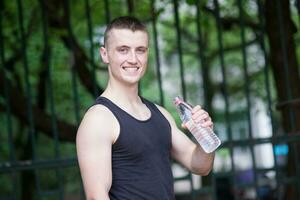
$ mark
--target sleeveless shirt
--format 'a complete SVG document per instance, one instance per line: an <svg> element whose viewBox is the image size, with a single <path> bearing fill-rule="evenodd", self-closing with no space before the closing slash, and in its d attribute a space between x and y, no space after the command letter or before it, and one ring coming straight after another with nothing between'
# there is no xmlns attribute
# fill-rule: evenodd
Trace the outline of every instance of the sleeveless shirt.
<svg viewBox="0 0 300 200"><path fill-rule="evenodd" d="M118 121L120 128L119 136L112 146L112 184L109 193L110 200L174 200L173 177L171 167L171 157L170 153L171 149L171 128L168 121L154 104L147 100L141 97L142 101L148 108L151 112L151 116L146 120L141 120L137 119L119 107L107 98L100 96L96 99L95 104L100 104L105 106L111 111Z"/></svg>

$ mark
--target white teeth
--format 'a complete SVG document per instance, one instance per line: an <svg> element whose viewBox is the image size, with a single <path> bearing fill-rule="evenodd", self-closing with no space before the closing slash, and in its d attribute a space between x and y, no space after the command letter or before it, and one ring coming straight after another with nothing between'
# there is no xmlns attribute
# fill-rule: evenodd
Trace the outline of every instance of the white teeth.
<svg viewBox="0 0 300 200"><path fill-rule="evenodd" d="M133 66L129 67L122 67L124 70L133 72L134 71L138 71L139 67Z"/></svg>

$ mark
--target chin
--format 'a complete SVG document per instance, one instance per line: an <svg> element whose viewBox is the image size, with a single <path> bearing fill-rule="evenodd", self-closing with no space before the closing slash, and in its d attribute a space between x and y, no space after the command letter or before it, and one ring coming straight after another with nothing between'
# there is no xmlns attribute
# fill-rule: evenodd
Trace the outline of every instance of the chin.
<svg viewBox="0 0 300 200"><path fill-rule="evenodd" d="M124 75L122 79L125 81L123 82L129 82L127 83L135 84L139 82L143 76L143 74L137 74L133 76L128 75L130 76L126 75Z"/></svg>
<svg viewBox="0 0 300 200"><path fill-rule="evenodd" d="M141 78L136 78L138 79L125 79L123 82L128 85L135 85L139 83L140 79Z"/></svg>

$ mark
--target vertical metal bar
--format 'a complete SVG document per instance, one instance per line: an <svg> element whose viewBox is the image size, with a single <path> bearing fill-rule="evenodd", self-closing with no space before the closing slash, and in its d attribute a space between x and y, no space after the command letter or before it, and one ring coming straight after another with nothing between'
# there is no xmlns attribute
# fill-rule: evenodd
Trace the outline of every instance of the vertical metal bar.
<svg viewBox="0 0 300 200"><path fill-rule="evenodd" d="M286 94L287 101L290 101L292 99L292 95L291 88L289 84L289 63L286 49L287 51L286 37L285 33L283 29L283 22L282 18L281 5L280 0L275 0L276 8L277 13L278 13L276 17L279 22L279 32L281 36L280 38L280 42L282 49L282 54L284 66L283 65L284 71L284 78ZM288 110L290 117L291 121L290 125L292 130L295 130L295 121L296 123L295 115L290 105L288 103Z"/></svg>
<svg viewBox="0 0 300 200"><path fill-rule="evenodd" d="M153 34L154 40L154 47L156 62L156 68L158 79L159 92L160 100L160 105L164 106L164 97L163 93L162 84L161 72L160 67L161 67L160 60L159 48L157 36L156 18L155 11L155 0L151 0L152 19Z"/></svg>
<svg viewBox="0 0 300 200"><path fill-rule="evenodd" d="M29 73L27 57L27 44L26 40L25 35L23 20L23 7L22 2L21 0L17 0L16 3L17 3L18 17L19 26L21 38L22 57L24 73L25 86L25 90L27 102L26 103L28 119L28 129L31 146L32 156L32 161L36 160L36 152L35 148L36 144L36 140L35 136L36 132L34 122L33 113L32 102L31 91L31 87L29 79ZM37 190L37 195L39 196L41 192L40 187L40 181L35 169L33 172L35 179L35 183Z"/></svg>
<svg viewBox="0 0 300 200"><path fill-rule="evenodd" d="M217 35L218 45L220 52L220 62L222 74L222 85L224 98L225 104L225 115L226 131L228 135L229 147L231 160L231 164L232 168L231 167L232 174L235 174L235 167L233 157L234 159L233 150L232 134L231 121L229 111L229 103L228 94L227 81L225 65L224 56L224 49L222 40L223 40L222 28L221 24L220 11L219 4L218 0L214 0L214 13L216 21L217 27ZM216 199L216 191L214 191L213 194L213 199ZM235 184L235 179L233 176L233 187ZM216 189L215 187L214 190Z"/></svg>
<svg viewBox="0 0 300 200"><path fill-rule="evenodd" d="M202 29L200 23L201 25L201 19L200 4L200 0L197 0L196 5L196 24L198 40L199 42L197 43L198 45L199 61L201 65L201 69L199 66L199 73L201 77L202 75L202 81L204 92L204 106L210 114L211 110L208 110L209 101L208 98L208 84L209 80L206 59L203 52L205 51L205 47L203 46Z"/></svg>
<svg viewBox="0 0 300 200"><path fill-rule="evenodd" d="M106 23L108 24L110 22L111 18L109 5L109 1L108 0L104 0L105 9Z"/></svg>
<svg viewBox="0 0 300 200"><path fill-rule="evenodd" d="M298 18L298 23L300 26L300 1L298 0L296 0L295 3L295 7L297 8Z"/></svg>
<svg viewBox="0 0 300 200"><path fill-rule="evenodd" d="M46 69L46 74L47 74L46 78L46 82L48 87L47 92L47 96L49 97L49 101L51 113L51 124L55 146L55 156L57 160L61 157L60 150L60 145L58 141L58 134L57 121L55 108L54 104L53 91L51 77L52 77L51 73L50 64L50 52L51 48L49 44L48 25L48 16L46 8L45 10L45 5L44 0L39 0L40 5L41 9L42 29L43 35L44 50L45 52L43 59ZM55 170L59 185L59 199L63 200L63 197L64 191L62 182L63 178L60 168Z"/></svg>
<svg viewBox="0 0 300 200"><path fill-rule="evenodd" d="M184 99L186 100L187 95L186 94L186 88L184 74L184 69L183 60L182 55L183 57L182 50L181 40L180 21L178 7L178 0L173 0L174 16L176 31L177 38L178 56L179 60L180 74L181 86L183 98ZM189 174L188 178L190 182L192 190L192 192L191 196L193 200L195 199L195 193L192 178L190 171Z"/></svg>
<svg viewBox="0 0 300 200"><path fill-rule="evenodd" d="M298 157L299 159L298 153L298 149L297 149L299 145L299 144L295 143L297 142L294 143L291 142L292 149L294 154L294 158L296 165L295 163L296 167L296 177L298 177L298 179L296 183L296 191L299 191L297 192L296 193L297 199L300 199L300 195L299 193L300 187L300 183L299 179L300 175L300 163ZM299 143L299 140L298 142Z"/></svg>
<svg viewBox="0 0 300 200"><path fill-rule="evenodd" d="M202 80L204 92L204 97L205 101L204 102L204 106L210 114L213 111L208 108L210 108L209 104L208 95L208 84L209 80L208 73L208 68L204 54L205 48L203 44L202 31L201 22L202 18L200 10L200 0L197 0L196 5L196 24L198 40L198 45L199 61L201 65L201 69L199 66L199 75L202 76ZM216 183L214 173L211 173L211 176L212 186L211 186L214 190L216 187Z"/></svg>
<svg viewBox="0 0 300 200"><path fill-rule="evenodd" d="M242 52L243 68L245 84L245 90L247 106L247 115L248 127L250 142L250 150L252 159L252 163L254 170L254 182L256 194L256 197L258 194L258 185L257 176L256 169L257 171L253 145L253 136L251 122L251 116L250 112L251 104L249 83L250 85L248 74L248 68L246 50L245 34L244 15L244 11L242 5L242 0L237 0L238 7L239 11L239 23L241 31L240 34L241 34Z"/></svg>
<svg viewBox="0 0 300 200"><path fill-rule="evenodd" d="M97 90L97 86L96 71L95 66L94 51L93 34L92 21L90 11L91 13L89 0L85 0L85 12L87 20L88 34L90 45L90 53L92 65L91 75L93 84L93 87L94 97L96 97L99 95Z"/></svg>
<svg viewBox="0 0 300 200"><path fill-rule="evenodd" d="M0 3L0 61L2 68L3 66L4 78L3 82L4 88L5 105L6 115L6 123L5 123L7 128L9 152L9 162L13 164L16 160L15 155L15 151L13 139L13 133L11 115L10 97L9 92L9 83L6 77L5 62L5 53L2 27L3 29L2 19L4 8L4 3L2 0ZM13 188L16 189L17 187L17 181L16 172L12 171L10 174L12 182L13 182ZM17 192L12 192L11 195L12 195L12 199L17 199Z"/></svg>
<svg viewBox="0 0 300 200"><path fill-rule="evenodd" d="M281 43L284 67L284 78L285 86L287 97L287 101L291 100L293 98L290 85L289 84L289 63L287 53L287 48L285 31L283 29L283 22L281 8L281 2L280 0L276 0L276 6L277 14L278 12L277 18L279 21L279 29L281 37L280 38L280 43ZM290 119L291 130L295 130L296 124L295 126L296 121L296 117L294 112L290 105L286 105L288 106L288 110L290 117L291 121ZM300 164L298 160L297 162L297 158L299 158L298 153L297 146L292 144L291 145L295 158L296 172L299 176ZM300 190L300 182L298 181L296 186L298 191ZM299 192L296 192L298 200L299 198L300 200L300 196Z"/></svg>
<svg viewBox="0 0 300 200"><path fill-rule="evenodd" d="M192 200L196 200L196 193L193 181L192 173L190 171L188 174L188 178L190 182L191 188L191 198Z"/></svg>
<svg viewBox="0 0 300 200"><path fill-rule="evenodd" d="M181 87L183 98L184 99L186 100L186 88L184 74L184 68L183 63L182 52L181 39L180 24L178 8L178 0L173 0L174 12L175 23L177 38L178 56L179 61L180 73Z"/></svg>
<svg viewBox="0 0 300 200"><path fill-rule="evenodd" d="M134 5L134 1L132 0L126 0L127 4L127 9L128 15L133 16L135 15Z"/></svg>
<svg viewBox="0 0 300 200"><path fill-rule="evenodd" d="M265 62L264 69L264 76L265 88L267 95L267 101L268 113L270 118L271 124L272 134L272 138L274 138L275 137L274 126L275 123L273 117L272 103L271 96L270 88L269 69L269 62L266 50L264 38L265 32L265 23L263 17L263 12L264 14L263 7L261 1L262 0L258 0L256 1L258 8L258 14L259 19L258 23L259 23L260 32L258 36L259 38L259 42L264 55ZM275 146L273 142L272 144L273 154L274 160L275 172L276 172L275 176L276 180L276 191L279 191L279 174L279 170L277 162L277 158L275 152Z"/></svg>
<svg viewBox="0 0 300 200"><path fill-rule="evenodd" d="M78 94L77 79L76 75L77 75L76 63L72 63L71 69L72 85L73 98L74 104L74 108L76 124L79 124L79 99ZM75 51L74 46L72 39L74 35L72 31L70 19L70 15L69 0L64 0L64 11L66 15L67 19L67 28L68 34L70 39L69 40L71 48L70 50L73 57L73 62L75 58L74 51Z"/></svg>
<svg viewBox="0 0 300 200"><path fill-rule="evenodd" d="M33 114L32 101L31 92L31 88L29 80L29 74L27 56L27 46L24 29L23 18L23 7L22 2L21 0L17 0L18 12L19 29L20 29L21 38L22 58L24 71L25 89L27 96L27 101L26 103L28 116L29 132L32 142L33 159L35 159L35 136L35 132Z"/></svg>

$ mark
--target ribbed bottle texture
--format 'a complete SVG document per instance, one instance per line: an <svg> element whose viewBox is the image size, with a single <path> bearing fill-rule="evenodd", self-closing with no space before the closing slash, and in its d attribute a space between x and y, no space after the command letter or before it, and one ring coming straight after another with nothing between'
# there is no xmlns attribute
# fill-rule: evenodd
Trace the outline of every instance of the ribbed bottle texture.
<svg viewBox="0 0 300 200"><path fill-rule="evenodd" d="M174 103L176 107L182 121L195 138L202 148L206 153L210 153L214 151L220 146L221 142L220 140L211 128L207 128L203 127L199 124L194 123L193 119L192 118L192 114L191 109L192 111L192 106L188 104L189 103L183 101L183 99L177 96L174 100Z"/></svg>

